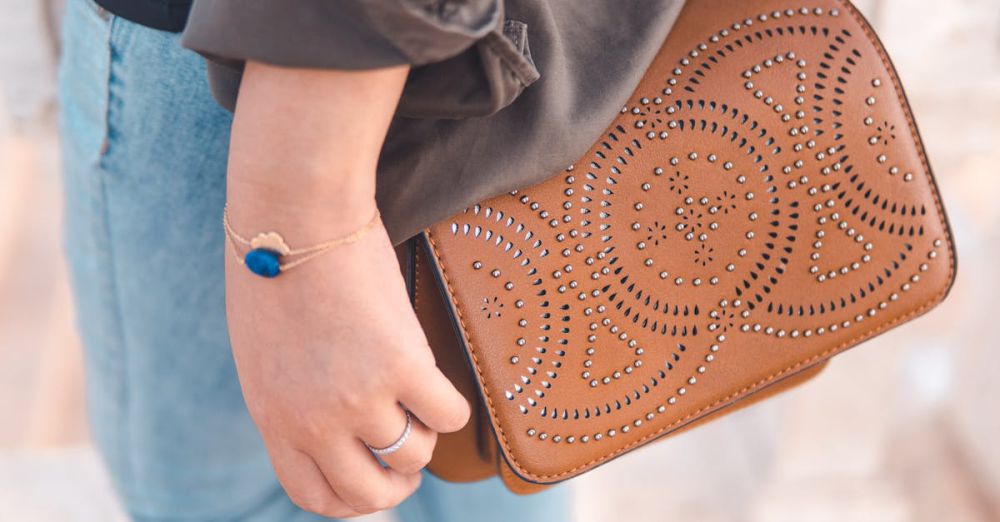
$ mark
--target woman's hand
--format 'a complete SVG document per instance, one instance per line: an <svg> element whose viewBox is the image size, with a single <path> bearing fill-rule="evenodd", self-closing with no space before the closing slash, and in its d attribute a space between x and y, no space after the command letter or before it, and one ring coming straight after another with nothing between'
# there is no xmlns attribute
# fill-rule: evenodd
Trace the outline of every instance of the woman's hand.
<svg viewBox="0 0 1000 522"><path fill-rule="evenodd" d="M345 245L270 281L253 274L227 255L227 305L233 349L246 402L269 450L278 478L294 502L307 510L337 518L390 508L411 494L421 481L419 472L429 461L438 433L461 429L470 415L467 403L438 369L411 308L392 247L381 226L356 243ZM382 458L391 467L383 469L365 446L388 447L402 434L406 423L404 406L414 415L411 435L399 450Z"/></svg>
<svg viewBox="0 0 1000 522"><path fill-rule="evenodd" d="M408 298L393 249L384 229L379 225L357 242L343 245L272 279L260 278L238 263L232 251L226 253L226 301L231 343L245 399L267 447L278 477L291 499L303 509L332 517L346 517L393 507L413 492L420 482L419 470L428 463L438 433L459 430L469 418L469 405L437 368ZM227 194L232 226L245 237L268 231L278 231L294 249L341 237L363 226L374 213L374 176L380 148L406 76L406 68L353 72L286 69L249 63L245 72L233 126ZM383 457L384 469L364 444L382 448L395 442L406 426L405 408L413 413L412 434L399 450Z"/></svg>

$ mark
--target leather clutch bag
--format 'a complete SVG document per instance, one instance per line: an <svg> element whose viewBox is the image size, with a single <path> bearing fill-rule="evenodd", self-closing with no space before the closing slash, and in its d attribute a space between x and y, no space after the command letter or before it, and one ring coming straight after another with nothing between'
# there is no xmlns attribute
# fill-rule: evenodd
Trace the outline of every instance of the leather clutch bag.
<svg viewBox="0 0 1000 522"><path fill-rule="evenodd" d="M945 297L955 276L955 253L947 221L918 132L897 75L871 27L848 1L824 0L793 6L782 0L689 0L658 54L625 106L579 161L541 183L481 202L427 229L405 256L414 304L441 367L475 406L474 420L461 432L442 436L429 469L445 479L467 481L500 474L512 491L529 492L580 474L653 441L766 396L815 375L829 358L927 311Z"/></svg>

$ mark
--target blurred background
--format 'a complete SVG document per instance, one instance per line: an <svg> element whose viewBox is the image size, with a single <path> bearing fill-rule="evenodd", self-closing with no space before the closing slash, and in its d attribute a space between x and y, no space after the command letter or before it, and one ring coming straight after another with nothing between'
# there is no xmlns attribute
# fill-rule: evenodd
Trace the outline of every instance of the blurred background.
<svg viewBox="0 0 1000 522"><path fill-rule="evenodd" d="M1000 348L993 309L1000 294L1000 49L1000 0L866 0L857 2L879 32L905 84L941 188L959 246L960 270L951 298L927 316L836 358L819 378L777 398L620 459L572 482L577 519L583 522L615 520L656 521L1000 521ZM54 90L59 0L0 0L0 233L0 521L124 521L89 439L85 422L81 358L60 243L61 208ZM364 520L391 521L386 514Z"/></svg>

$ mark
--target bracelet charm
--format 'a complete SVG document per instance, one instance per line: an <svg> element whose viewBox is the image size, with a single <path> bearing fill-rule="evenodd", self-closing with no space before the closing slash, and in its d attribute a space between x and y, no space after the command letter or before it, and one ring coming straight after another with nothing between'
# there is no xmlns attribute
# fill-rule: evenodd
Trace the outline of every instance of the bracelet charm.
<svg viewBox="0 0 1000 522"><path fill-rule="evenodd" d="M359 229L345 236L313 246L297 249L290 248L281 235L273 231L258 234L249 240L234 231L229 221L228 204L224 209L223 224L228 242L237 260L255 274L262 277L272 278L287 270L306 262L338 246L358 241L380 222L380 215L377 209L371 219ZM248 248L247 254L241 254L238 244ZM292 257L296 258L285 263L283 259Z"/></svg>
<svg viewBox="0 0 1000 522"><path fill-rule="evenodd" d="M277 232L260 233L249 241L250 249L244 258L244 263L250 271L260 276L270 278L279 275L281 271L280 258L289 254L291 249Z"/></svg>
<svg viewBox="0 0 1000 522"><path fill-rule="evenodd" d="M277 276L281 272L279 257L278 253L267 249L259 248L249 251L244 258L244 263L250 271L260 276L269 278Z"/></svg>

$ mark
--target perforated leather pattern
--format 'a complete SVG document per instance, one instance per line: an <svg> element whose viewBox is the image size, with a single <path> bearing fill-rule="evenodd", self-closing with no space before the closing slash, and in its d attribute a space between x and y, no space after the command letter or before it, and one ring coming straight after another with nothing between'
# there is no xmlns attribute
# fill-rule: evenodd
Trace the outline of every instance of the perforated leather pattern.
<svg viewBox="0 0 1000 522"><path fill-rule="evenodd" d="M954 255L948 227L917 132L893 69L869 27L848 3L830 0L803 7L782 1L690 0L661 52L623 111L582 159L546 182L480 203L426 231L436 266L473 365L504 458L518 477L543 484L562 480L692 422L929 309L944 297L954 276Z"/></svg>

